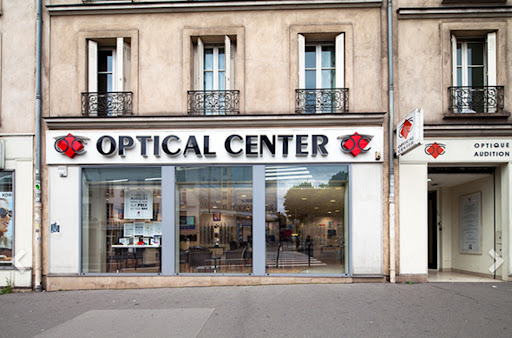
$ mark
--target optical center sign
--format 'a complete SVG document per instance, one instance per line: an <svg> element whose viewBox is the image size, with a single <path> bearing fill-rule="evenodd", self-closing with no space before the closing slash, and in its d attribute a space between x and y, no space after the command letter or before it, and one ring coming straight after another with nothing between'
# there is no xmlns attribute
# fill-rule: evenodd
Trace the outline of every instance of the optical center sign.
<svg viewBox="0 0 512 338"><path fill-rule="evenodd" d="M154 131L150 130L88 131L79 130L47 132L47 164L96 164L101 163L136 164L225 163L263 163L282 162L291 163L346 162L382 162L383 144L383 130L379 127L367 127L363 128L324 128L306 129L300 128L288 129L202 130ZM78 143L83 145L77 154L73 153Z"/></svg>

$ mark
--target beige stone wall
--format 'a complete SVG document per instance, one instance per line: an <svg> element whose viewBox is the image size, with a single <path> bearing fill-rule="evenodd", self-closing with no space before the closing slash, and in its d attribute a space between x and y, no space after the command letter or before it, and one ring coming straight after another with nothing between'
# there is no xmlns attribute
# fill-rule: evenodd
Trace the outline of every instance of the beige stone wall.
<svg viewBox="0 0 512 338"><path fill-rule="evenodd" d="M132 76L131 87L134 94L134 115L186 115L187 104L186 91L192 89L191 68L191 31L207 35L222 32L236 35L237 45L236 88L241 90L241 113L246 114L293 114L295 107L294 93L298 83L296 32L316 30L327 33L346 32L345 55L345 81L349 91L349 111L354 112L373 112L386 111L385 64L383 64L381 8L345 8L339 9L237 11L181 13L159 13L137 14L52 16L50 38L50 100L47 116L80 116L80 93L86 90L86 38L109 34L132 37Z"/></svg>
<svg viewBox="0 0 512 338"><path fill-rule="evenodd" d="M35 97L35 60L36 10L35 1L27 1L21 7L19 2L14 0L4 0L0 2L2 15L0 15L0 56L1 60L0 67L0 133L34 133Z"/></svg>

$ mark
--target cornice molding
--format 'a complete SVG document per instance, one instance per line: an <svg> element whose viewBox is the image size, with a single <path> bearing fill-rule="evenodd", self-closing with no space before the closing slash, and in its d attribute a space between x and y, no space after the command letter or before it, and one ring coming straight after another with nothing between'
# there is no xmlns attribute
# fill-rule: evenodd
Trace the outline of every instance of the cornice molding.
<svg viewBox="0 0 512 338"><path fill-rule="evenodd" d="M249 115L227 116L153 116L105 117L45 117L44 119L49 130L76 129L182 129L205 128L251 128L318 127L357 126L383 126L385 113L350 113L348 114L296 115Z"/></svg>
<svg viewBox="0 0 512 338"><path fill-rule="evenodd" d="M462 125L442 124L425 124L424 129L424 137L474 137L487 136L512 137L512 123L505 124L501 123L499 124L471 125L461 124Z"/></svg>
<svg viewBox="0 0 512 338"><path fill-rule="evenodd" d="M428 19L449 18L453 17L460 18L487 18L508 17L512 16L512 6L498 6L494 7L446 7L424 8L399 8L397 11L398 19Z"/></svg>
<svg viewBox="0 0 512 338"><path fill-rule="evenodd" d="M87 2L82 4L60 5L47 5L46 7L50 16L65 15L114 14L138 14L142 13L191 12L232 11L268 10L279 9L318 9L367 7L380 8L382 5L382 0L315 0L277 0L257 1L178 1L156 2L105 2L97 3Z"/></svg>

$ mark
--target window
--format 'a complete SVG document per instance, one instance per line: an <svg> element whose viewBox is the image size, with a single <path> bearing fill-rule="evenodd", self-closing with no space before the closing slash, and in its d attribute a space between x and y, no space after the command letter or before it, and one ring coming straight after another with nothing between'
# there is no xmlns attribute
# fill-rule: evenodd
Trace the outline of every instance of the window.
<svg viewBox="0 0 512 338"><path fill-rule="evenodd" d="M347 258L348 250L348 166L308 165L306 166L266 166L265 180L266 210L266 271L270 274L280 273L303 274L348 274Z"/></svg>
<svg viewBox="0 0 512 338"><path fill-rule="evenodd" d="M235 88L235 66L236 44L228 35L221 37L198 37L194 47L194 90L189 92L189 114L220 115L238 113L239 93Z"/></svg>
<svg viewBox="0 0 512 338"><path fill-rule="evenodd" d="M88 91L82 99L82 103L83 113L87 115L113 116L131 114L131 107L132 93L130 92L131 48L129 38L120 38L88 40Z"/></svg>
<svg viewBox="0 0 512 338"><path fill-rule="evenodd" d="M161 208L161 168L138 168L83 168L82 174L82 272L87 273L161 273L161 253L162 231Z"/></svg>
<svg viewBox="0 0 512 338"><path fill-rule="evenodd" d="M176 225L179 230L179 273L252 273L252 211L252 168L244 166L233 166L231 167L176 167L176 187L179 198Z"/></svg>
<svg viewBox="0 0 512 338"><path fill-rule="evenodd" d="M332 113L345 111L346 107L345 103L344 72L344 33L340 33L331 41L326 42L322 41L316 41L313 34L310 42L303 34L298 34L299 70L299 89L297 93L297 112L314 113Z"/></svg>
<svg viewBox="0 0 512 338"><path fill-rule="evenodd" d="M14 233L14 207L13 172L0 172L0 266L12 264Z"/></svg>
<svg viewBox="0 0 512 338"><path fill-rule="evenodd" d="M487 34L485 37L474 37L460 38L452 34L452 80L453 86L451 87L452 105L452 111L459 113L493 113L497 111L503 103L503 95L502 90L497 84L496 59L496 32Z"/></svg>

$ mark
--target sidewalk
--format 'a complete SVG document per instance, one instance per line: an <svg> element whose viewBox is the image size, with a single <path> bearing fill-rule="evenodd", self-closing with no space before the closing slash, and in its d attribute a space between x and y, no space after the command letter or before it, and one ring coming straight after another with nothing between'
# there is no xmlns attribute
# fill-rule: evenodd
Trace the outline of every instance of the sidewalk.
<svg viewBox="0 0 512 338"><path fill-rule="evenodd" d="M0 296L0 337L29 337L39 335L43 337L143 337L148 336L165 337L292 337L387 336L408 336L493 337L512 336L512 283L480 283L375 284L282 285L270 286L226 287L208 287L161 289L74 291L8 294Z"/></svg>

